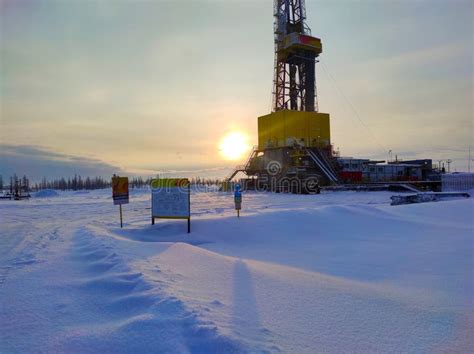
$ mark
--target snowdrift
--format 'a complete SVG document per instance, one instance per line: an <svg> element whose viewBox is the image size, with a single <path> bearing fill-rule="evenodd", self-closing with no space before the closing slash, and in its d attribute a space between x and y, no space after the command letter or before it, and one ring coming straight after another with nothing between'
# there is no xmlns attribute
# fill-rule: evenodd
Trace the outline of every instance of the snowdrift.
<svg viewBox="0 0 474 354"><path fill-rule="evenodd" d="M60 194L56 191L51 189L44 189L35 193L34 196L36 198L47 198L58 197L59 195Z"/></svg>
<svg viewBox="0 0 474 354"><path fill-rule="evenodd" d="M4 217L0 254L0 352L176 352L180 353L279 352L311 353L318 352L467 352L471 348L473 279L472 220L473 200L461 200L390 207L389 193L328 193L317 196L304 196L248 193L244 195L243 216L239 219L234 216L232 194L196 191L192 195L192 234L187 234L184 222L161 220L151 227L149 217L150 197L147 192L132 195L131 204L124 206L125 228L118 227L117 210L111 203L109 191L95 191L88 194L64 193L55 198L20 205L12 203L0 204L0 211Z"/></svg>

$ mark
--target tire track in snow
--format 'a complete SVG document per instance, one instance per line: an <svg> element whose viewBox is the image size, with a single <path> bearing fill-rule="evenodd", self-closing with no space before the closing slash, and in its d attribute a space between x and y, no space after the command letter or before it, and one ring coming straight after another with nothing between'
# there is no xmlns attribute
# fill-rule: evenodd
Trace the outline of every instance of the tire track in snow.
<svg viewBox="0 0 474 354"><path fill-rule="evenodd" d="M44 252L46 252L50 243L57 240L59 227L55 227L52 231L43 228L39 230L37 228L33 228L31 224L23 223L20 228L21 232L6 232L2 243L3 251L0 260L0 287L4 284L12 271L18 271L25 267L40 263L45 261Z"/></svg>

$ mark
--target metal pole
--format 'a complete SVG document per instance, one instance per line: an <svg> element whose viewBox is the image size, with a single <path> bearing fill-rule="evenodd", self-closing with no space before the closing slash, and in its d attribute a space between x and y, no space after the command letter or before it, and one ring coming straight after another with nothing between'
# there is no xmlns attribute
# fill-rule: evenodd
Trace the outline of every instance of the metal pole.
<svg viewBox="0 0 474 354"><path fill-rule="evenodd" d="M188 209L189 207L188 212L188 233L190 233L190 223L191 225L190 220L190 184L188 181Z"/></svg>
<svg viewBox="0 0 474 354"><path fill-rule="evenodd" d="M120 213L120 226L122 229L123 225L122 212L122 206L120 203L119 207Z"/></svg>

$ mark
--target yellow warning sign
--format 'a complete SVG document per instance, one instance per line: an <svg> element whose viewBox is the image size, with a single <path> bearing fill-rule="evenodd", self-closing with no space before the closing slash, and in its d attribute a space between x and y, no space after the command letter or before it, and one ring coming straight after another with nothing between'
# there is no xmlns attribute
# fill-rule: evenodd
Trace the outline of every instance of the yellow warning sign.
<svg viewBox="0 0 474 354"><path fill-rule="evenodd" d="M129 192L128 177L121 177L116 176L112 177L112 191L114 203L114 205L128 204L129 202Z"/></svg>

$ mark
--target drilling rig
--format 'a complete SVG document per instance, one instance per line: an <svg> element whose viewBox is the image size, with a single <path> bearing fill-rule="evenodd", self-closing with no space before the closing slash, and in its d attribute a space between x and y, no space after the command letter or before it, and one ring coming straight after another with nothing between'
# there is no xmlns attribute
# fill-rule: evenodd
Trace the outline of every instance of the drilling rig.
<svg viewBox="0 0 474 354"><path fill-rule="evenodd" d="M305 0L274 0L274 38L275 50L273 96L272 113L258 117L258 146L254 148L245 165L238 167L228 178L229 182L238 172L244 172L249 178L246 186L279 192L308 193L319 192L319 186L338 183L337 165L330 140L330 129L329 114L318 112L315 66L322 51L322 44L320 39L312 36L306 21Z"/></svg>

